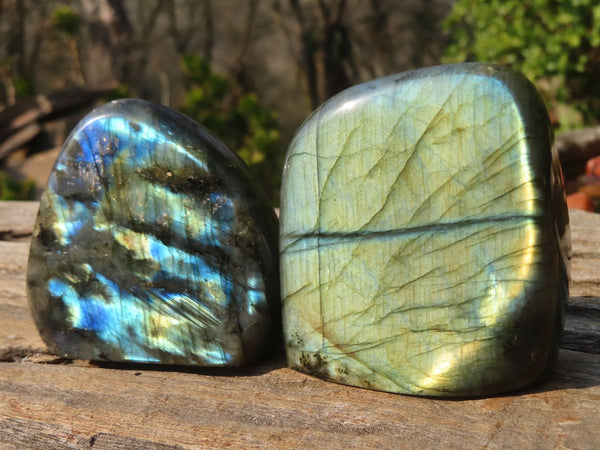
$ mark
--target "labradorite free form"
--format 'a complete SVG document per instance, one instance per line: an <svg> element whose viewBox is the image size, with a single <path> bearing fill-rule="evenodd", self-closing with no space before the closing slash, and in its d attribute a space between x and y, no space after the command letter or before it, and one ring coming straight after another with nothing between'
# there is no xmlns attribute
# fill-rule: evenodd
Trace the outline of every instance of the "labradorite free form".
<svg viewBox="0 0 600 450"><path fill-rule="evenodd" d="M557 348L568 292L567 274L570 245L567 214L557 158L551 151L551 130L544 104L530 81L514 71L484 64L464 64L434 67L391 76L350 88L325 103L307 119L292 141L286 158L281 197L280 253L284 335L289 366L331 381L392 392L436 396L491 395L517 389L539 380L548 369Z"/></svg>
<svg viewBox="0 0 600 450"><path fill-rule="evenodd" d="M41 335L51 351L67 358L212 366L240 365L259 358L269 350L280 322L277 250L277 219L262 190L251 178L244 163L221 142L189 118L164 107L140 100L117 100L88 113L71 134L56 161L41 203L32 241L27 278L30 307Z"/></svg>

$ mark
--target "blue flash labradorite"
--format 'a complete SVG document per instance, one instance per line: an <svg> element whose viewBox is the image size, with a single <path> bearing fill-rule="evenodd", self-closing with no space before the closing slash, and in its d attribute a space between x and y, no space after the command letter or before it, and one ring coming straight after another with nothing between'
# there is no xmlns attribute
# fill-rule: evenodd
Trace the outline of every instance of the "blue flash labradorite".
<svg viewBox="0 0 600 450"><path fill-rule="evenodd" d="M190 119L167 108L139 100L117 100L90 112L72 132L56 161L41 203L32 241L27 278L30 307L41 336L52 352L68 358L210 366L232 366L251 362L268 352L279 332L279 291L276 217L265 196L240 159L215 137Z"/></svg>
<svg viewBox="0 0 600 450"><path fill-rule="evenodd" d="M307 119L292 141L285 162L281 200L280 252L284 335L289 366L334 382L399 393L429 396L473 396L497 394L528 386L544 377L556 353L568 294L567 272L570 247L568 220L557 155L551 152L552 133L544 104L533 85L518 72L485 64L464 64L434 67L390 76L350 88L325 103Z"/></svg>

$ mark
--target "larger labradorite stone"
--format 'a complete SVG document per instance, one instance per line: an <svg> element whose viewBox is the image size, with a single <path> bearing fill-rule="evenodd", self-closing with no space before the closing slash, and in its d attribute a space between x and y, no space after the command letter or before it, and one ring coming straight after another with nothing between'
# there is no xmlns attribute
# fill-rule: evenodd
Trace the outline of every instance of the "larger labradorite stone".
<svg viewBox="0 0 600 450"><path fill-rule="evenodd" d="M557 156L551 153L551 130L544 104L532 84L519 73L487 64L462 64L434 67L386 77L348 89L325 103L308 118L296 135L287 154L281 197L280 253L285 344L289 366L331 381L386 391L431 396L462 396L495 394L517 389L541 379L556 353L568 292L567 271L569 247L568 216L562 191Z"/></svg>
<svg viewBox="0 0 600 450"><path fill-rule="evenodd" d="M33 237L27 277L30 306L39 332L51 351L67 358L213 366L239 365L259 358L271 348L280 324L277 237L277 219L262 190L250 176L243 162L210 133L187 117L166 108L139 100L118 100L102 106L85 117L68 138L56 162L41 202Z"/></svg>

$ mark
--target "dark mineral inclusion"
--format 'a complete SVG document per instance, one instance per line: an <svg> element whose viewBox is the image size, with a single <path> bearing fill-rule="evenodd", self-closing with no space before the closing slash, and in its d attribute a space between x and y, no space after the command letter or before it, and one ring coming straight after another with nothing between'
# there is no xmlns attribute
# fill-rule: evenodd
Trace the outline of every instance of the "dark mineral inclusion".
<svg viewBox="0 0 600 450"><path fill-rule="evenodd" d="M27 279L30 306L40 334L52 352L67 358L211 366L233 366L253 361L267 353L278 333L280 310L277 247L277 219L265 196L240 159L209 132L185 116L158 105L139 100L118 100L100 107L85 117L71 134L57 160L42 198L31 247Z"/></svg>

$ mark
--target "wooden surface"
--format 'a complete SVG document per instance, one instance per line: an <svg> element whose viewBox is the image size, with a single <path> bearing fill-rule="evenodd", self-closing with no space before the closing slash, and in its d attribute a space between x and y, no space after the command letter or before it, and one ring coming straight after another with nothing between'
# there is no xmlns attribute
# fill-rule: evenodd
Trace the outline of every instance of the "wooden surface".
<svg viewBox="0 0 600 450"><path fill-rule="evenodd" d="M463 400L425 399L365 390L328 383L287 369L281 356L245 369L225 370L166 368L137 365L92 364L85 361L68 361L49 355L30 318L25 292L25 278L28 244L37 204L22 202L0 203L0 448L167 448L192 447L395 448L399 447L510 448L600 448L600 215L572 211L573 250L574 254L570 304L563 347L559 355L558 366L548 381L541 385L512 395L490 398Z"/></svg>

